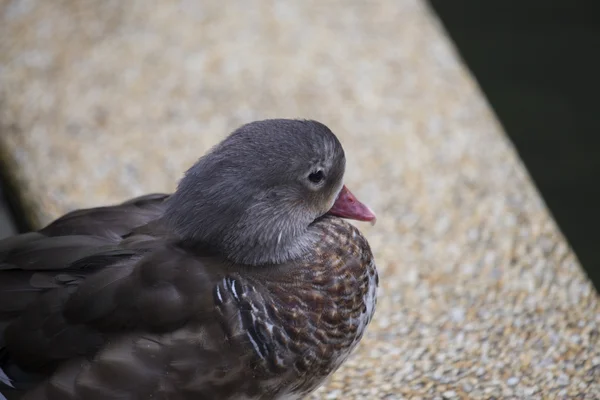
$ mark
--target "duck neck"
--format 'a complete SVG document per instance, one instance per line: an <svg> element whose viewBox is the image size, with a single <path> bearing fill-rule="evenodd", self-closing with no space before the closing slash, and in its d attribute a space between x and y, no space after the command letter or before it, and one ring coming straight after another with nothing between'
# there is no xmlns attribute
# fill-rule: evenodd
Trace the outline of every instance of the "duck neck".
<svg viewBox="0 0 600 400"><path fill-rule="evenodd" d="M303 257L317 243L319 235L313 227L314 217L291 210L281 210L274 212L277 208L264 207L242 210L228 209L219 216L214 209L199 209L198 205L190 205L180 202L176 207L168 207L165 217L174 234L188 247L197 248L207 248L220 254L232 263L257 266L279 264Z"/></svg>
<svg viewBox="0 0 600 400"><path fill-rule="evenodd" d="M211 241L211 245L217 248L226 258L235 263L255 266L280 264L304 257L317 242L318 236L312 226L310 221L302 221L298 218L289 218L289 216L265 216L264 219L252 214L251 220L242 219L227 233Z"/></svg>

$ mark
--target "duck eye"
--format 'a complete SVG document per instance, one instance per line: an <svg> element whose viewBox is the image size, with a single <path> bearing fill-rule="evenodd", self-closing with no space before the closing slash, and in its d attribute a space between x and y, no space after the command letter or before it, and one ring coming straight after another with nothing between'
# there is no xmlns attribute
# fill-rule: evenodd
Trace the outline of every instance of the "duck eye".
<svg viewBox="0 0 600 400"><path fill-rule="evenodd" d="M324 178L324 174L322 170L318 170L309 174L308 178L311 182L316 184L321 183Z"/></svg>

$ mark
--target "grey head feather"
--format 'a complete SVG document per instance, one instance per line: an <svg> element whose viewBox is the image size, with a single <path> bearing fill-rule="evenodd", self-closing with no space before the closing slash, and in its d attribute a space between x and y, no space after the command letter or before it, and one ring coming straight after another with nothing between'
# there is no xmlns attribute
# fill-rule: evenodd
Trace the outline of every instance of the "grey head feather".
<svg viewBox="0 0 600 400"><path fill-rule="evenodd" d="M275 119L253 122L239 128L200 159L188 170L168 203L165 218L175 233L185 242L208 245L235 263L258 265L282 263L302 256L316 239L311 233L311 224L330 209L341 187L345 168L344 150L336 137L325 125L315 121ZM311 181L310 174L322 173L322 180L318 182Z"/></svg>

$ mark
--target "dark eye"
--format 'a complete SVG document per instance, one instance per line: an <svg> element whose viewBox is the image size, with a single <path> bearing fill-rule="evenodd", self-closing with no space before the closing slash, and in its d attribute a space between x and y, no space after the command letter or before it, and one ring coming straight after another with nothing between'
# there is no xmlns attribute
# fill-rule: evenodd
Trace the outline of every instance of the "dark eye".
<svg viewBox="0 0 600 400"><path fill-rule="evenodd" d="M321 183L324 178L324 174L322 170L318 170L318 171L310 173L308 177L308 178L311 182L316 184Z"/></svg>

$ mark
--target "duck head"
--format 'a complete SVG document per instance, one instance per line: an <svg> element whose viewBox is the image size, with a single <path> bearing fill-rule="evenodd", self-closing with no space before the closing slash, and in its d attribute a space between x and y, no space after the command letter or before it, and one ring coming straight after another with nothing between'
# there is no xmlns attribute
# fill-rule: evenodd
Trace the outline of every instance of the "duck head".
<svg viewBox="0 0 600 400"><path fill-rule="evenodd" d="M240 127L195 163L186 173L175 192L169 200L165 217L175 234L185 242L207 244L233 262L254 265L277 264L301 257L318 238L311 234L311 225L325 214L362 221L375 221L375 214L357 199L343 184L345 165L344 150L335 135L324 125L316 121L275 119L253 122Z"/></svg>

